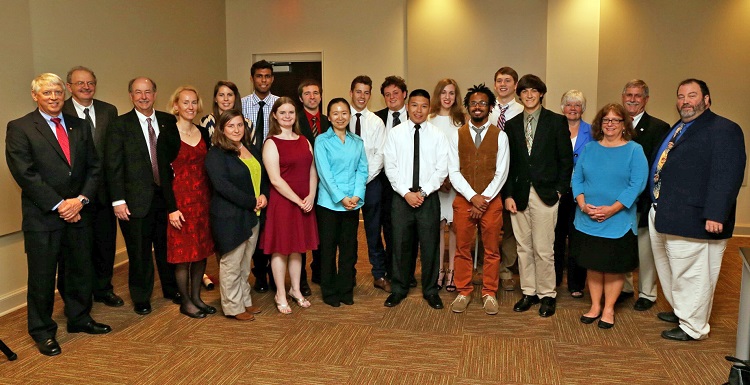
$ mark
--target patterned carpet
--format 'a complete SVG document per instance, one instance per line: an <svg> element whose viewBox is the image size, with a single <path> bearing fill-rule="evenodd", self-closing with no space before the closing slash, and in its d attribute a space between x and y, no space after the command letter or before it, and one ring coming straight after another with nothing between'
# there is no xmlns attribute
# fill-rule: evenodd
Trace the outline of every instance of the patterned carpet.
<svg viewBox="0 0 750 385"><path fill-rule="evenodd" d="M178 314L178 306L160 297L153 300L154 313L144 316L135 315L127 291L127 265L116 269L115 291L126 300L126 306L112 309L96 303L92 314L97 321L112 325L113 332L104 336L66 333L61 299L57 299L54 318L61 326L57 336L64 354L49 358L38 353L26 330L26 309L22 309L0 318L0 338L18 353L19 359L11 363L0 357L0 384L437 384L476 385L499 384L720 384L726 380L730 365L722 357L734 354L741 269L738 246L750 246L749 238L734 238L727 247L713 310L710 339L698 342L675 342L662 339L659 332L672 326L656 319L656 313L670 309L661 295L654 307L647 312L634 312L632 299L619 307L615 327L609 331L582 324L577 320L589 307L588 297L576 300L567 295L564 283L559 292L557 314L550 318L538 317L538 305L523 314L511 310L521 291L499 293L500 313L494 317L485 315L478 298L474 298L466 313L453 315L447 308L456 294L440 292L447 309L433 311L422 298L420 288L414 289L402 304L394 308L382 307L387 294L373 288L360 226L360 250L355 305L333 308L323 304L318 285L313 285L312 307L303 310L292 303L293 315L282 315L275 310L272 293L253 294L254 302L264 310L253 322L240 322L218 314L197 321ZM203 292L206 302L219 308L219 289ZM209 274L217 273L216 259L209 259Z"/></svg>

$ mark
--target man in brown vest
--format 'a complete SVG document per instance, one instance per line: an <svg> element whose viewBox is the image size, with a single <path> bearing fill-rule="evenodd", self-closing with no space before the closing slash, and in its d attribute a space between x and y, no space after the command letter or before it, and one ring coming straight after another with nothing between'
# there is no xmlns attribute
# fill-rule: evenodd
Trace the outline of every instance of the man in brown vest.
<svg viewBox="0 0 750 385"><path fill-rule="evenodd" d="M499 193L507 178L509 166L509 149L507 135L488 120L489 112L495 104L495 97L489 88L482 84L469 89L464 100L464 105L469 112L470 121L462 127L450 138L449 165L449 175L451 182L458 193L453 204L457 246L455 261L455 282L459 294L451 305L451 310L456 313L461 313L467 308L473 288L472 281L472 272L473 268L471 250L474 240L476 228L480 228L484 249L482 301L485 312L490 315L498 314L498 306L496 294L498 289L500 260L499 243L501 233L503 204Z"/></svg>

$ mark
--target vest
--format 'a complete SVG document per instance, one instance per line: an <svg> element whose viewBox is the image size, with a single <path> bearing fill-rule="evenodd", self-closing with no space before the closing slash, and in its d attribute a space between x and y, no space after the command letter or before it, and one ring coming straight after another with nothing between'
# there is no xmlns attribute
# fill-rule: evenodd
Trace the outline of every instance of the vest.
<svg viewBox="0 0 750 385"><path fill-rule="evenodd" d="M498 127L492 124L487 128L487 132L481 143L479 148L475 148L474 139L476 132L470 128L468 123L458 129L458 151L460 166L460 172L475 192L481 194L487 187L494 177L496 166L498 147L498 138L500 131Z"/></svg>

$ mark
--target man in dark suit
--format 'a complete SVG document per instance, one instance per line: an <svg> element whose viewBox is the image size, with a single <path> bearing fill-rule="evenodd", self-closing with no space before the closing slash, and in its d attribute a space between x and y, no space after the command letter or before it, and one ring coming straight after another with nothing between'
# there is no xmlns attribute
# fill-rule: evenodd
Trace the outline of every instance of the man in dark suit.
<svg viewBox="0 0 750 385"><path fill-rule="evenodd" d="M318 81L311 79L302 81L298 88L298 97L303 106L302 113L297 115L300 129L303 135L307 138L311 145L314 145L316 137L328 130L330 124L326 116L321 112L320 107L322 100L322 87ZM302 267L300 283L300 290L304 296L308 296L312 294L307 278L307 273L306 269L307 261L307 253L302 255ZM320 283L320 256L318 250L312 250L311 275L311 280L315 283Z"/></svg>
<svg viewBox="0 0 750 385"><path fill-rule="evenodd" d="M63 80L55 74L47 73L37 76L32 82L32 97L38 106L37 110L8 123L6 138L6 158L10 172L22 190L22 224L28 268L27 311L29 333L36 343L40 353L50 356L61 354L61 349L56 340L57 323L52 319L54 301L55 277L59 265L59 278L65 281L65 289L61 291L69 333L103 334L112 331L109 326L95 322L89 314L92 306L91 292L92 286L91 278L92 214L89 207L84 208L95 195L100 181L100 164L88 126L84 121L74 116L61 113L65 94Z"/></svg>
<svg viewBox="0 0 750 385"><path fill-rule="evenodd" d="M506 127L510 150L510 164L509 177L502 191L506 208L510 211L512 224L517 243L519 272L523 297L514 305L514 311L526 311L533 305L541 301L540 316L549 317L555 313L556 299L553 244L559 199L570 187L573 159L567 122L564 116L552 112L542 107L541 103L546 92L546 84L536 75L524 75L517 83L517 92L524 107L524 111L508 121Z"/></svg>
<svg viewBox="0 0 750 385"><path fill-rule="evenodd" d="M710 94L706 83L697 79L686 79L678 86L676 106L681 118L658 145L655 160L651 166L648 190L653 202L649 215L649 227L655 263L664 296L675 311L657 314L661 320L680 324L676 327L662 332L662 338L684 341L707 338L710 330L709 321L713 299L725 248L734 228L737 196L743 180L746 158L743 132L739 125L712 112Z"/></svg>
<svg viewBox="0 0 750 385"><path fill-rule="evenodd" d="M157 268L161 282L163 296L179 304L181 299L176 286L174 267L166 262L166 240L167 218L166 206L160 183L156 154L156 140L162 128L176 124L174 115L154 110L153 106L156 95L156 85L150 78L140 77L129 81L128 89L134 109L116 119L107 132L105 151L105 174L115 216L119 219L129 258L129 289L136 313L143 315L151 312L150 300L154 284L154 271L151 251L153 246Z"/></svg>
<svg viewBox="0 0 750 385"><path fill-rule="evenodd" d="M644 110L649 99L649 87L643 80L635 79L627 82L622 91L622 101L623 105L633 120L633 124L636 134L634 140L642 146L650 166L653 161L652 154L655 148L660 144L663 137L670 128L669 124L657 118L651 116ZM652 307L657 297L656 274L648 227L648 213L651 202L647 188L638 199L638 232L639 264L638 285L639 297L634 306L635 311L645 311ZM634 296L633 276L630 272L625 274L625 284L622 292L618 298L618 303Z"/></svg>
<svg viewBox="0 0 750 385"><path fill-rule="evenodd" d="M102 302L106 305L116 307L124 305L124 301L114 293L112 283L113 270L116 248L116 238L117 226L110 200L106 191L106 183L102 173L101 181L96 195L90 199L93 217L93 247L92 251L93 277L93 297L95 302ZM97 79L93 71L85 67L77 66L68 71L66 87L72 96L65 101L62 112L72 116L77 116L87 122L90 126L98 157L103 160L104 148L104 140L108 126L118 115L116 107L110 104L94 98L97 84Z"/></svg>

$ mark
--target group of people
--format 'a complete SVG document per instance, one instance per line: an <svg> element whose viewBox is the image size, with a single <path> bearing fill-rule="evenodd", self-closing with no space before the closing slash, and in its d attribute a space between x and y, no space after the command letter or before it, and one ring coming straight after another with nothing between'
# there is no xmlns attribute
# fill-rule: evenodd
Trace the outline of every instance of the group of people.
<svg viewBox="0 0 750 385"><path fill-rule="evenodd" d="M639 268L637 311L648 310L656 301L656 276L673 311L658 314L660 319L679 324L661 335L672 340L705 339L722 256L733 229L736 200L744 173L745 157L743 133L738 125L711 112L709 87L699 79L685 79L677 89L677 108L681 118L674 127L645 113L649 88L641 79L628 82L622 90L622 104L607 104L598 111L591 125L581 120L587 101L580 91L570 90L561 97L562 116L541 106L548 89L539 77L502 67L494 75L494 91L480 83L463 94L454 79L440 79L432 94L422 88L409 91L403 78L388 75L379 89L388 107L374 113L368 109L373 80L363 75L352 79L349 98L331 98L323 115L321 83L307 79L298 86L298 100L272 95L273 65L263 60L251 65L254 93L242 98L235 83L220 80L214 88L212 110L195 124L204 104L195 87L183 86L174 91L163 112L155 110L156 82L146 77L133 78L127 86L134 109L118 117L116 107L94 98L97 82L94 72L84 67L71 68L65 81L50 72L32 80L32 96L39 108L8 124L5 159L22 192L23 225L29 273L28 330L43 355L60 355L52 313L55 283L64 301L68 332L109 333L111 328L90 318L92 300L111 306L125 305L111 285L118 220L129 256L128 285L135 313L150 314L154 279L154 254L163 296L180 305L179 311L190 318L203 318L218 311L201 300L201 285L209 256L218 257L222 314L241 321L252 320L261 310L252 303L249 275L253 272L256 292L272 291L278 312L291 314L290 300L302 308L310 307L306 252L313 250L309 278L321 288L323 302L333 307L354 304L359 216L361 211L374 286L390 294L383 305L394 308L416 287L416 259L420 257L422 295L431 308L443 309L439 289L458 292L450 307L455 314L466 311L473 295L475 258L481 259L481 303L486 314L498 314L497 290L516 288L510 268L517 260L522 296L512 309L521 313L540 303L539 316L552 317L566 264L569 295L581 299L587 285L592 306L579 320L607 329L615 325L615 303L633 294L632 271ZM287 271L292 285L286 291Z"/></svg>

